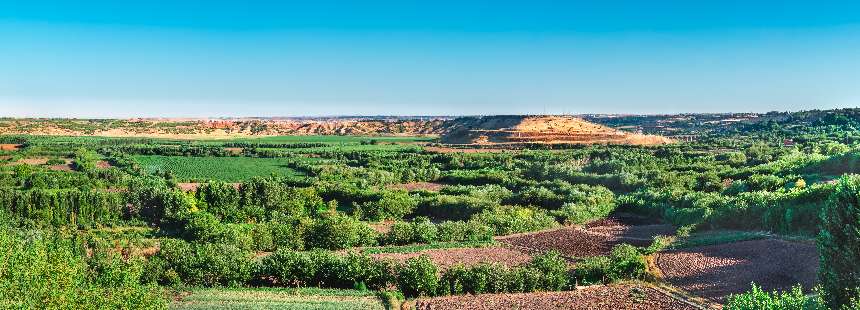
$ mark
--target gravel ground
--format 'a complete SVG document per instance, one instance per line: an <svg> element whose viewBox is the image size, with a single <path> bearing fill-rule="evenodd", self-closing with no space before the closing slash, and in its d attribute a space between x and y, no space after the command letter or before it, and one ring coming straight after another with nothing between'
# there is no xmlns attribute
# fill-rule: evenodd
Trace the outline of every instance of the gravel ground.
<svg viewBox="0 0 860 310"><path fill-rule="evenodd" d="M583 288L575 291L504 294L490 294L441 297L416 300L416 310L443 309L584 309L677 309L681 310L698 308L671 297L654 288L644 285L629 284L625 285L597 286Z"/></svg>
<svg viewBox="0 0 860 310"><path fill-rule="evenodd" d="M669 251L658 255L656 262L666 281L693 294L720 302L725 302L728 295L744 292L750 289L750 283L754 282L766 290L786 290L799 283L806 289L812 288L815 283L818 266L818 255L815 246L811 244L772 239L763 239Z"/></svg>
<svg viewBox="0 0 860 310"><path fill-rule="evenodd" d="M423 255L428 255L433 262L437 264L441 270L445 270L459 263L468 266L475 265L481 263L499 263L509 267L521 265L530 261L531 257L527 254L515 250L502 247L486 247L482 248L468 248L434 249L426 250L410 253L387 253L371 254L371 257L382 259L391 259L401 262L411 258Z"/></svg>

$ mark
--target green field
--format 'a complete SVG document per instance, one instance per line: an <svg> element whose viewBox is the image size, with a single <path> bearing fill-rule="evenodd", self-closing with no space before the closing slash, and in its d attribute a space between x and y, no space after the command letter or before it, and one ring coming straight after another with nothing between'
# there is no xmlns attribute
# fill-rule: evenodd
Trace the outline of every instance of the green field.
<svg viewBox="0 0 860 310"><path fill-rule="evenodd" d="M350 136L328 135L295 135L293 136L276 136L254 137L246 137L231 139L209 139L197 140L194 142L202 144L218 145L231 142L264 143L302 143L317 142L335 144L359 144L364 141L365 142L375 140L379 142L394 143L404 143L427 142L434 140L434 138L430 137L400 136Z"/></svg>
<svg viewBox="0 0 860 310"><path fill-rule="evenodd" d="M286 158L263 158L241 157L193 157L146 155L132 156L141 166L145 170L151 173L159 170L172 172L179 181L191 181L218 180L228 182L240 182L255 176L268 176L273 174L283 176L298 176L302 174L288 167L288 163L294 159Z"/></svg>
<svg viewBox="0 0 860 310"><path fill-rule="evenodd" d="M189 295L183 297L170 305L170 309L338 309L367 310L386 309L373 292L352 290L322 289L203 289L191 291Z"/></svg>

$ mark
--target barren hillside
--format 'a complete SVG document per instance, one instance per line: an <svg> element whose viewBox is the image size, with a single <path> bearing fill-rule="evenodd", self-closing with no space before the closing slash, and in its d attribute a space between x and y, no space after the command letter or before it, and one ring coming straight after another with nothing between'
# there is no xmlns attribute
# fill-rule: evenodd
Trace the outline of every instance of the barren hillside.
<svg viewBox="0 0 860 310"><path fill-rule="evenodd" d="M524 143L597 143L647 145L671 143L670 139L661 136L645 135L626 132L589 122L570 116L489 116L483 117L460 118L454 121L446 134L442 136L442 142L452 144L501 144Z"/></svg>
<svg viewBox="0 0 860 310"><path fill-rule="evenodd" d="M463 117L455 119L371 119L349 118L311 119L238 119L234 120L148 119L107 120L103 119L84 120L80 119L0 119L0 134L26 134L84 136L140 137L196 138L224 138L287 135L409 135L442 136L442 142L454 144L565 143L600 143L645 145L669 143L669 139L659 136L644 135L625 132L570 116L488 116L484 117Z"/></svg>

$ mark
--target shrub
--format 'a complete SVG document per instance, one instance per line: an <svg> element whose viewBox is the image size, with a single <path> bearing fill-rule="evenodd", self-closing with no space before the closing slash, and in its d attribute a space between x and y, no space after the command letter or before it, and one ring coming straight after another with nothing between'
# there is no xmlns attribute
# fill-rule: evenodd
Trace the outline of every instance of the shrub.
<svg viewBox="0 0 860 310"><path fill-rule="evenodd" d="M799 286L794 287L791 291L785 292L777 292L771 293L763 291L761 288L753 283L751 290L745 293L730 296L728 302L725 307L726 310L811 310L818 309L825 310L827 309L820 300L813 297L806 297Z"/></svg>
<svg viewBox="0 0 860 310"><path fill-rule="evenodd" d="M433 296L439 285L438 268L425 254L419 257L409 259L402 265L398 267L396 280L398 289L407 297Z"/></svg>
<svg viewBox="0 0 860 310"><path fill-rule="evenodd" d="M538 288L542 290L553 291L561 290L567 287L569 280L568 269L566 260L556 251L551 251L546 253L534 256L531 260L527 267L537 271L535 274L540 275L538 282Z"/></svg>
<svg viewBox="0 0 860 310"><path fill-rule="evenodd" d="M495 235L504 235L544 229L558 225L554 218L548 215L542 210L516 206L503 206L490 210L486 210L474 216L473 220L493 228Z"/></svg>
<svg viewBox="0 0 860 310"><path fill-rule="evenodd" d="M133 259L125 261L119 257L105 253L95 253L92 259L87 259L82 247L75 240L65 236L49 234L34 234L25 238L17 233L6 228L0 228L0 280L0 308L25 309L167 309L167 303L162 290L154 285L141 285L141 278L145 270L139 260Z"/></svg>
<svg viewBox="0 0 860 310"><path fill-rule="evenodd" d="M483 263L474 266L468 269L463 282L464 284L463 291L475 294L504 292L507 290L508 272L507 268L498 264L489 264Z"/></svg>
<svg viewBox="0 0 860 310"><path fill-rule="evenodd" d="M196 212L190 216L185 226L182 234L185 239L189 241L212 242L220 241L219 240L223 234L223 228L218 218L213 215L206 212Z"/></svg>
<svg viewBox="0 0 860 310"><path fill-rule="evenodd" d="M614 208L614 204L595 204L591 205L587 204L583 204L565 203L562 207L557 210L553 210L549 213L554 216L561 222L572 224L582 224L591 220L601 218L605 218Z"/></svg>
<svg viewBox="0 0 860 310"><path fill-rule="evenodd" d="M338 250L358 246L367 246L375 244L377 233L365 223L349 217L338 215L329 215L316 220L311 226L307 236L307 242L306 246L309 248L318 248L334 250Z"/></svg>
<svg viewBox="0 0 860 310"><path fill-rule="evenodd" d="M270 277L276 280L276 284L288 286L311 286L335 288L347 288L364 287L374 289L385 289L392 281L391 265L385 261L376 260L366 255L352 252L342 256L329 251L316 250L308 252L300 252L284 249L280 249L271 255L263 259L259 264L257 270L257 277Z"/></svg>
<svg viewBox="0 0 860 310"><path fill-rule="evenodd" d="M271 230L272 236L273 246L277 249L281 248L299 250L303 250L305 247L305 237L308 231L313 226L313 221L308 218L281 218L265 224Z"/></svg>
<svg viewBox="0 0 860 310"><path fill-rule="evenodd" d="M613 282L630 279L640 279L645 275L646 263L644 258L635 247L627 244L615 245L609 256L601 256L588 258L578 263L574 270L574 277L582 284L589 284Z"/></svg>
<svg viewBox="0 0 860 310"><path fill-rule="evenodd" d="M860 265L856 262L860 261L860 176L852 175L843 177L839 182L836 189L826 203L821 212L821 229L818 239L818 248L820 255L821 267L819 271L819 279L824 289L823 293L828 306L834 309L849 303L852 298L858 298L858 287L860 287Z"/></svg>
<svg viewBox="0 0 860 310"><path fill-rule="evenodd" d="M474 221L447 221L437 225L438 233L438 241L446 242L457 241L492 241L494 234L493 228L487 225Z"/></svg>
<svg viewBox="0 0 860 310"><path fill-rule="evenodd" d="M466 293L466 287L469 275L469 271L463 264L457 264L443 272L440 279L437 291L438 295L457 295Z"/></svg>
<svg viewBox="0 0 860 310"><path fill-rule="evenodd" d="M272 229L271 229L269 224L254 224L251 230L250 237L253 241L253 248L258 251L272 251L276 249L274 241Z"/></svg>
<svg viewBox="0 0 860 310"><path fill-rule="evenodd" d="M164 261L163 269L164 273L158 277L161 283L168 284L173 281L169 276L169 272L176 272L186 285L218 286L239 286L244 284L250 279L253 266L251 258L253 253L228 244L204 243L200 244L190 243L180 240L166 239L162 241L160 252L155 257Z"/></svg>
<svg viewBox="0 0 860 310"><path fill-rule="evenodd" d="M402 191L384 191L380 200L362 203L359 207L361 209L362 217L370 220L401 219L406 215L411 213L415 209L418 204L417 200L407 193Z"/></svg>
<svg viewBox="0 0 860 310"><path fill-rule="evenodd" d="M239 205L239 191L230 184L222 182L212 182L203 184L196 190L196 197L201 209L206 211L216 216L223 221L233 223L243 222L247 220L247 216Z"/></svg>
<svg viewBox="0 0 860 310"><path fill-rule="evenodd" d="M432 223L428 218L415 218L411 224L413 231L413 242L418 243L430 243L436 241L438 232L436 225Z"/></svg>

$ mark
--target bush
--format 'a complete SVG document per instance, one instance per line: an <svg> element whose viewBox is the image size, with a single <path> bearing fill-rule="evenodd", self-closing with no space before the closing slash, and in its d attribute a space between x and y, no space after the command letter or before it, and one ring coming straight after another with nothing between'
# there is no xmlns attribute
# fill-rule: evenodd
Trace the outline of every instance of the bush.
<svg viewBox="0 0 860 310"><path fill-rule="evenodd" d="M391 265L387 262L376 260L366 255L351 252L342 256L328 251L316 250L309 252L299 252L285 249L281 249L259 262L257 276L263 278L273 278L278 285L291 286L311 286L333 288L347 288L364 287L374 289L385 289L392 281Z"/></svg>
<svg viewBox="0 0 860 310"><path fill-rule="evenodd" d="M550 214L556 217L558 221L570 224L582 224L591 220L607 217L614 208L614 204L595 204L591 205L587 204L583 204L565 203L562 207L557 210L550 211Z"/></svg>
<svg viewBox="0 0 860 310"><path fill-rule="evenodd" d="M216 242L220 240L224 229L218 218L213 215L206 212L196 212L190 216L185 226L182 234L185 239L189 241L212 242Z"/></svg>
<svg viewBox="0 0 860 310"><path fill-rule="evenodd" d="M556 251L534 256L528 265L514 268L508 268L501 265L484 263L469 267L457 265L443 272L437 292L439 295L450 294L460 294L469 293L473 294L511 292L556 291L568 288L569 279L567 263Z"/></svg>
<svg viewBox="0 0 860 310"><path fill-rule="evenodd" d="M858 288L860 288L860 258L860 176L852 175L843 177L839 182L836 189L826 203L821 212L821 229L818 239L818 248L821 260L821 267L819 271L819 280L823 287L824 298L828 306L835 309L849 303L852 298L858 298Z"/></svg>
<svg viewBox="0 0 860 310"><path fill-rule="evenodd" d="M265 224L271 231L272 235L273 247L277 249L283 248L286 249L301 250L305 249L305 237L308 231L313 225L313 221L308 218L281 218Z"/></svg>
<svg viewBox="0 0 860 310"><path fill-rule="evenodd" d="M377 233L365 223L346 216L336 215L328 215L316 220L311 226L307 236L307 242L306 246L309 248L317 248L333 250L337 250L360 246L369 246L375 244Z"/></svg>
<svg viewBox="0 0 860 310"><path fill-rule="evenodd" d="M436 292L439 285L438 268L425 254L419 257L409 259L402 265L398 267L396 280L398 289L407 297L433 296Z"/></svg>
<svg viewBox="0 0 860 310"><path fill-rule="evenodd" d="M25 237L3 227L0 231L0 280L0 308L25 309L167 309L167 303L162 290L154 285L141 285L141 278L145 270L139 260L133 259L126 261L116 256L101 252L94 253L93 258L87 259L84 250L77 241L67 236L48 234L35 234Z"/></svg>
<svg viewBox="0 0 860 310"><path fill-rule="evenodd" d="M538 288L542 290L551 291L556 291L565 289L567 287L569 280L568 269L566 260L556 251L551 251L546 253L534 256L531 260L527 267L537 271L535 274L541 275L540 276Z"/></svg>
<svg viewBox="0 0 860 310"><path fill-rule="evenodd" d="M777 292L771 293L763 291L761 288L753 283L751 290L745 293L730 296L728 302L725 307L726 310L811 310L818 309L825 310L827 309L819 299L805 296L800 287L796 286L790 292Z"/></svg>
<svg viewBox="0 0 860 310"><path fill-rule="evenodd" d="M163 274L156 277L163 284L174 284L171 273L175 273L188 285L217 286L242 286L250 279L253 266L251 253L233 245L210 243L195 244L173 239L166 239L162 241L160 252L154 256L163 261Z"/></svg>
<svg viewBox="0 0 860 310"><path fill-rule="evenodd" d="M574 270L574 277L582 284L588 284L605 283L631 279L640 279L645 276L646 268L646 263L644 258L635 247L627 244L615 245L609 256L601 256L588 258L577 264Z"/></svg>
<svg viewBox="0 0 860 310"><path fill-rule="evenodd" d="M438 233L438 241L444 242L459 241L470 241L474 242L481 241L492 241L494 236L492 227L475 221L447 221L437 225Z"/></svg>
<svg viewBox="0 0 860 310"><path fill-rule="evenodd" d="M538 230L552 227L559 224L543 210L516 206L504 206L490 210L486 210L474 216L473 220L493 228L495 235L504 235Z"/></svg>
<svg viewBox="0 0 860 310"><path fill-rule="evenodd" d="M390 219L401 219L406 215L412 213L418 204L418 201L406 192L398 191L384 191L380 200L366 202L359 205L361 212L362 218L376 221Z"/></svg>
<svg viewBox="0 0 860 310"><path fill-rule="evenodd" d="M251 230L250 237L253 241L253 246L254 250L261 251L272 251L276 249L273 237L273 233L271 228L269 224L254 224Z"/></svg>

